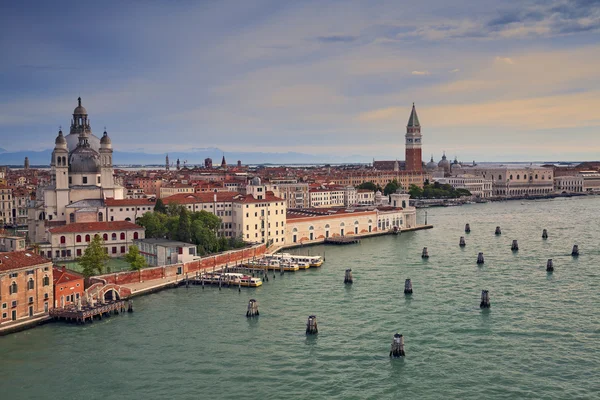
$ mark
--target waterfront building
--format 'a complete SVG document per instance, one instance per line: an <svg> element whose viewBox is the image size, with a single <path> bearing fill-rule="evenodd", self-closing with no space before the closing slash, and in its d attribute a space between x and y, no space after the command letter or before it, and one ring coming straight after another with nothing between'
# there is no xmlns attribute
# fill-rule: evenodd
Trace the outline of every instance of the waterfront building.
<svg viewBox="0 0 600 400"><path fill-rule="evenodd" d="M560 176L554 176L554 183L555 191L559 193L580 193L584 192L584 180L583 176L579 175L569 176L564 175Z"/></svg>
<svg viewBox="0 0 600 400"><path fill-rule="evenodd" d="M165 239L154 238L143 239L135 240L134 243L139 249L149 266L162 266L188 262L193 261L199 258L196 254L196 246L193 244Z"/></svg>
<svg viewBox="0 0 600 400"><path fill-rule="evenodd" d="M582 171L578 174L583 178L583 190L586 192L600 192L600 174L596 171Z"/></svg>
<svg viewBox="0 0 600 400"><path fill-rule="evenodd" d="M54 308L63 308L67 306L72 306L77 304L79 300L83 298L84 294L84 276L74 271L70 270L65 267L61 267L53 266L53 282L54 304Z"/></svg>
<svg viewBox="0 0 600 400"><path fill-rule="evenodd" d="M36 200L30 203L28 213L29 239L34 242L48 241L47 233L50 226L63 225L75 222L76 213L83 208L87 214L96 212L96 221L102 221L103 217L98 211L90 207L90 200L102 200L108 197L120 199L124 197L124 188L115 182L112 158L113 151L111 139L105 131L101 139L93 135L87 111L83 106L79 97L78 106L74 109L69 136L63 136L63 131L59 130L51 160L51 181L47 184L38 186ZM77 208L72 204L83 200L81 209Z"/></svg>
<svg viewBox="0 0 600 400"><path fill-rule="evenodd" d="M466 189L474 196L482 198L487 198L492 196L492 187L493 183L491 178L487 178L470 174L459 174L459 175L440 178L433 178L433 181L442 184L449 184L455 189Z"/></svg>
<svg viewBox="0 0 600 400"><path fill-rule="evenodd" d="M265 186L257 185L249 185L255 194L244 194L229 192L182 194L174 195L165 199L166 204L174 203L184 205L189 211L207 211L221 218L221 225L218 235L228 237L238 237L248 242L275 243L283 243L285 236L284 229L286 204L284 200L276 196L270 191L258 191Z"/></svg>
<svg viewBox="0 0 600 400"><path fill-rule="evenodd" d="M384 188L389 183L395 180L404 188L408 189L411 185L415 185L423 189L424 181L432 177L427 173L418 173L410 171L399 170L401 171L386 170L382 171L372 170L356 170L354 171L342 173L331 176L328 181L337 185L341 185L345 186L349 185L356 186L366 182L372 182Z"/></svg>
<svg viewBox="0 0 600 400"><path fill-rule="evenodd" d="M304 182L300 182L296 179L291 179L288 178L284 179L271 179L270 182L278 187L279 191L279 196L286 201L288 209L293 208L306 208L310 207L309 183Z"/></svg>
<svg viewBox="0 0 600 400"><path fill-rule="evenodd" d="M40 253L55 261L66 261L73 260L82 256L92 239L96 236L102 237L104 250L112 257L123 257L128 251L130 246L134 240L145 238L145 232L144 228L127 221L120 221L108 222L104 222L93 222L73 223L66 225L56 227L49 230L49 238L47 242L43 242L39 244Z"/></svg>
<svg viewBox="0 0 600 400"><path fill-rule="evenodd" d="M553 169L551 168L529 166L523 167L516 165L502 165L498 166L488 166L484 167L480 166L473 167L468 169L468 173L492 180L492 188L493 196L509 197L531 195L542 195L552 193L554 189Z"/></svg>
<svg viewBox="0 0 600 400"><path fill-rule="evenodd" d="M23 251L0 253L0 328L13 324L48 315L49 308L53 305L53 292L52 287L53 274L51 261L35 253Z"/></svg>
<svg viewBox="0 0 600 400"><path fill-rule="evenodd" d="M416 227L416 209L409 205L409 195L396 193L389 196L388 201L381 205L369 207L321 209L299 209L287 210L286 244L296 244L319 243L330 237L362 235L372 233L386 232L395 228L404 229Z"/></svg>
<svg viewBox="0 0 600 400"><path fill-rule="evenodd" d="M344 207L345 203L345 197L346 191L341 189L333 189L320 188L316 189L312 189L309 191L310 201L310 208L328 207L326 208L335 207ZM354 189L354 200L356 197L356 189Z"/></svg>

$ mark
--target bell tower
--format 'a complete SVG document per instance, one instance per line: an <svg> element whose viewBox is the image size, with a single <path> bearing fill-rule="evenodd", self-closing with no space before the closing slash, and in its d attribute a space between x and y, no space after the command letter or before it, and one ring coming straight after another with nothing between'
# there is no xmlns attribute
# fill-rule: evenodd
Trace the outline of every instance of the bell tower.
<svg viewBox="0 0 600 400"><path fill-rule="evenodd" d="M413 104L407 127L405 138L405 170L409 171L418 172L422 172L422 153L421 144L422 137L421 132L421 128L414 103Z"/></svg>

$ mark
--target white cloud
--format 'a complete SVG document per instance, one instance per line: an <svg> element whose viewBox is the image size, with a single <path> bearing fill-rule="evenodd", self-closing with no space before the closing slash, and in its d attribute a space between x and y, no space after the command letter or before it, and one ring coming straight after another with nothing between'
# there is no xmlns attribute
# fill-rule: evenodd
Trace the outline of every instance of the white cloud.
<svg viewBox="0 0 600 400"><path fill-rule="evenodd" d="M429 71L425 70L414 70L410 73L413 75L419 75L421 76L426 75L430 75L431 73Z"/></svg>
<svg viewBox="0 0 600 400"><path fill-rule="evenodd" d="M513 66L514 62L511 58L507 57L503 57L497 56L495 59L496 62L508 64Z"/></svg>

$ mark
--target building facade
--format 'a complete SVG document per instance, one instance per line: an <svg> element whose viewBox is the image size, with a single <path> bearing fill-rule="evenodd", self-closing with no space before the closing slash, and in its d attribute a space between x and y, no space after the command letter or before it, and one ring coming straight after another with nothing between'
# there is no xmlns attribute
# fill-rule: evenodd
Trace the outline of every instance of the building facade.
<svg viewBox="0 0 600 400"><path fill-rule="evenodd" d="M69 270L64 267L55 267L53 269L54 307L57 308L62 308L76 305L82 298L84 294L84 276L74 271Z"/></svg>
<svg viewBox="0 0 600 400"><path fill-rule="evenodd" d="M103 240L103 246L110 257L122 257L129 251L129 247L135 240L144 238L145 232L144 228L127 221L117 221L113 222L104 222L74 223L67 225L57 227L49 230L50 237L48 242L39 244L40 254L46 256L54 261L64 261L73 260L82 256L92 239L97 235Z"/></svg>
<svg viewBox="0 0 600 400"><path fill-rule="evenodd" d="M139 248L140 252L144 257L149 266L160 266L177 264L193 261L199 258L196 253L196 246L192 244L164 239L158 239L151 238L147 239L134 240L134 244Z"/></svg>
<svg viewBox="0 0 600 400"><path fill-rule="evenodd" d="M542 195L552 193L554 189L553 168L535 167L531 166L525 167L512 166L482 167L478 167L468 168L468 173L492 180L492 188L493 196L508 197L514 197L530 195Z"/></svg>
<svg viewBox="0 0 600 400"><path fill-rule="evenodd" d="M433 178L434 181L443 184L449 184L455 189L466 189L474 196L482 198L487 198L492 196L493 187L493 183L490 178L486 178L470 174L458 174L460 175L441 178Z"/></svg>
<svg viewBox="0 0 600 400"><path fill-rule="evenodd" d="M53 303L53 274L51 261L37 254L24 251L0 253L0 327L47 315Z"/></svg>

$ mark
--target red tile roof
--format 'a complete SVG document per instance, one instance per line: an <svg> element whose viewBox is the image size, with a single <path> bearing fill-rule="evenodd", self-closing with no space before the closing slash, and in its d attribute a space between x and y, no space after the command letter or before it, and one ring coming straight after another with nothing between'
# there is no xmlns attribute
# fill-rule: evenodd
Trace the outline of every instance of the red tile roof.
<svg viewBox="0 0 600 400"><path fill-rule="evenodd" d="M57 233L71 233L88 232L111 231L134 230L143 230L144 228L128 221L112 221L110 222L93 222L73 223L63 226L51 229L50 232L54 234Z"/></svg>
<svg viewBox="0 0 600 400"><path fill-rule="evenodd" d="M78 280L83 280L84 279L83 275L76 273L75 271L69 270L64 267L60 268L55 266L53 268L53 281L54 285L73 281Z"/></svg>
<svg viewBox="0 0 600 400"><path fill-rule="evenodd" d="M10 252L0 253L0 271L7 271L15 269L24 268L48 263L51 261L44 257L29 251L19 251L17 252Z"/></svg>
<svg viewBox="0 0 600 400"><path fill-rule="evenodd" d="M173 195L163 199L163 201L167 204L171 203L182 204L211 203L214 202L214 196L216 193L217 202L229 202L233 201L234 197L240 194L233 192L219 192L215 193L211 192L198 192L196 193L182 193Z"/></svg>
<svg viewBox="0 0 600 400"><path fill-rule="evenodd" d="M144 206L151 205L151 206L155 204L155 199L120 199L108 198L104 200L107 207L131 206Z"/></svg>

